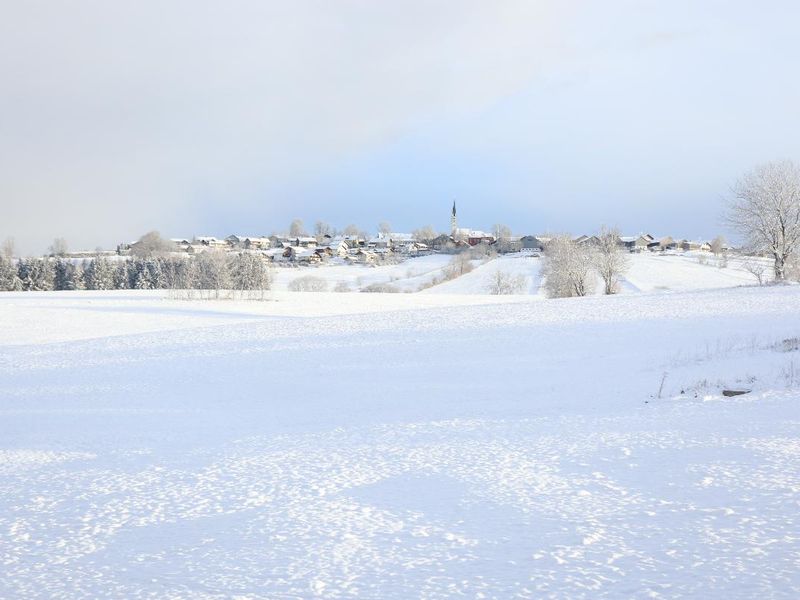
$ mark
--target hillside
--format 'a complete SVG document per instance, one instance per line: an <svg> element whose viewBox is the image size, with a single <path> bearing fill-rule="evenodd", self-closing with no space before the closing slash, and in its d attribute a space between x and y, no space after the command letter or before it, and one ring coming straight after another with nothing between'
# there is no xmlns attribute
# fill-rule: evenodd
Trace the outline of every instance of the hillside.
<svg viewBox="0 0 800 600"><path fill-rule="evenodd" d="M800 288L785 286L568 299L434 294L277 294L268 302L176 301L151 292L0 294L0 596L9 598L104 597L170 598L275 597L363 598L538 597L795 597L799 594L797 520L800 491L800 402L797 339L800 334ZM747 395L727 399L720 392L728 388L752 390ZM494 265L527 265L505 258Z"/></svg>

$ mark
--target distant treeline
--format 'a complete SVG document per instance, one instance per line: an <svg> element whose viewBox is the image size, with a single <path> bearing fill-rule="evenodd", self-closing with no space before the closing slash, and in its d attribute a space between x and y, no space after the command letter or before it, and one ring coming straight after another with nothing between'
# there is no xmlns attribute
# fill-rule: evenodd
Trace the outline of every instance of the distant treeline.
<svg viewBox="0 0 800 600"><path fill-rule="evenodd" d="M207 252L191 257L157 256L112 260L102 257L97 257L78 261L57 257L41 257L22 258L16 261L0 255L0 291L39 291L141 289L202 290L213 293L218 298L222 290L245 292L251 297L270 289L272 278L268 262L258 255L247 253L236 254L212 252Z"/></svg>

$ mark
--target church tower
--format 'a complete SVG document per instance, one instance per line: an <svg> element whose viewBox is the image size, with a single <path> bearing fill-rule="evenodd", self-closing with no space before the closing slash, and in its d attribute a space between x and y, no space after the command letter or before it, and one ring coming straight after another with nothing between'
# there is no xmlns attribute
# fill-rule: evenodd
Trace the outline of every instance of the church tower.
<svg viewBox="0 0 800 600"><path fill-rule="evenodd" d="M451 234L455 236L457 228L457 223L456 204L454 200L453 204L451 216Z"/></svg>

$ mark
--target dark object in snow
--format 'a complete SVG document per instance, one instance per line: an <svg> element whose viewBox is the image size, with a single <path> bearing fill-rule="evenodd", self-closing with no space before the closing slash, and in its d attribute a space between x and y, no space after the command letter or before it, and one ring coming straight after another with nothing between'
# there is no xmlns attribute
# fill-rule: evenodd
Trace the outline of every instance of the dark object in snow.
<svg viewBox="0 0 800 600"><path fill-rule="evenodd" d="M722 392L723 396L729 397L747 394L748 393L750 393L750 390L723 390Z"/></svg>

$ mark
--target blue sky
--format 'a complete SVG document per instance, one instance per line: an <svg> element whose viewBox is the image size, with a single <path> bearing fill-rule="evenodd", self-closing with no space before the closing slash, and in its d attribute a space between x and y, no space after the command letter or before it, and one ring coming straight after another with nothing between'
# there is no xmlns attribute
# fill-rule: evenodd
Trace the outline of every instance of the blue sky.
<svg viewBox="0 0 800 600"><path fill-rule="evenodd" d="M560 2L253 2L32 2L4 3L0 25L0 238L14 235L22 252L42 252L54 237L65 237L72 247L112 246L154 228L168 236L258 234L285 229L292 218L372 229L383 220L404 231L428 224L445 231L452 199L457 199L461 224L479 229L506 222L518 233L549 231L591 232L604 223L627 231L707 238L720 232L725 193L736 178L757 163L780 158L800 159L800 42L795 30L800 11L796 2L648 1Z"/></svg>

